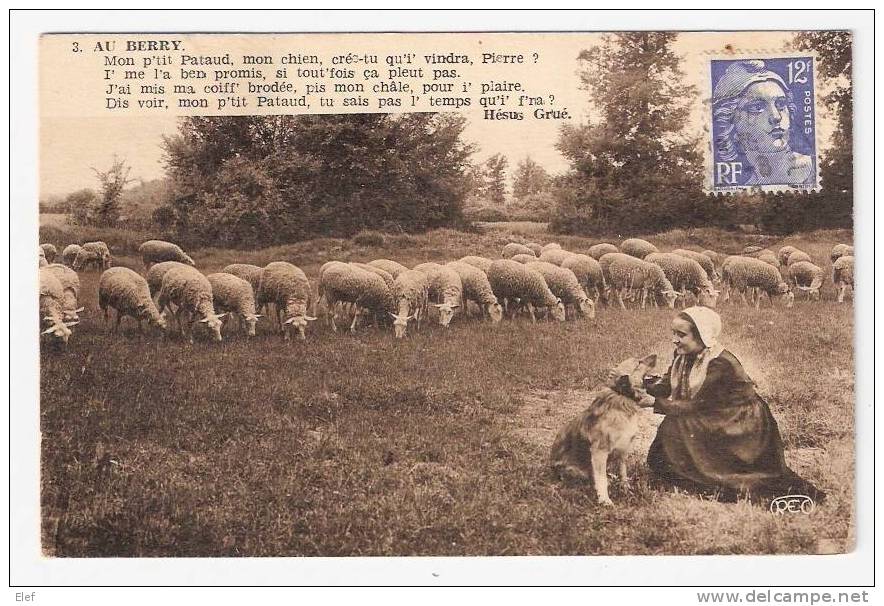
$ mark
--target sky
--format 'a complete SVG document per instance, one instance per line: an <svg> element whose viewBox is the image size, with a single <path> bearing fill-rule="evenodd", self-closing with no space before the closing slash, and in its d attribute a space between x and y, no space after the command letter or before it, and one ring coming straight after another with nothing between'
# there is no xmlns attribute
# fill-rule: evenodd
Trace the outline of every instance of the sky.
<svg viewBox="0 0 884 606"><path fill-rule="evenodd" d="M63 195L81 188L98 186L92 168L107 169L116 154L132 166L131 178L149 180L163 177L162 152L162 136L176 133L176 118L165 115L140 116L119 114L79 116L75 110L44 112L41 122L40 196ZM478 145L474 160L480 162L496 153L505 154L512 167L528 155L553 174L567 169L567 163L555 148L561 121L526 119L520 122L483 120L479 107L468 114L464 138ZM589 118L587 92L579 89L577 57L580 51L598 43L600 34L558 34L538 37L543 42L536 46L551 59L532 79L535 90L547 90L556 95L556 106L569 111L574 117L569 123L581 123ZM793 35L789 32L729 33L725 32L681 33L673 49L681 56L686 83L695 85L708 98L708 61L710 54L722 53L726 45L752 52L775 53L787 46ZM819 100L817 124L823 149L834 125ZM701 98L685 128L692 132L702 132L707 112Z"/></svg>

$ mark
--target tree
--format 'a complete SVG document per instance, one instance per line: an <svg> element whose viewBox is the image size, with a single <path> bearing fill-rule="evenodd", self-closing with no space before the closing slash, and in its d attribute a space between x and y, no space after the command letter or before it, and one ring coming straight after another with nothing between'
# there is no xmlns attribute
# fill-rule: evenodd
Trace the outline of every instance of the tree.
<svg viewBox="0 0 884 606"><path fill-rule="evenodd" d="M501 206L505 204L507 191L506 182L506 172L508 165L508 159L503 155L498 153L493 155L485 161L485 187L486 197L496 204Z"/></svg>
<svg viewBox="0 0 884 606"><path fill-rule="evenodd" d="M513 190L513 197L519 201L531 195L541 194L545 192L549 189L550 181L550 177L547 171L539 164L533 160L530 156L526 156L517 166L514 177Z"/></svg>
<svg viewBox="0 0 884 606"><path fill-rule="evenodd" d="M180 119L178 135L164 138L166 169L174 184L178 222L204 239L221 239L228 244L254 245L293 240L319 234L348 236L363 228L395 228L412 231L453 224L461 219L462 206L469 187L467 172L473 148L460 140L466 120L455 114L415 114L396 115L378 114L223 117L191 117Z"/></svg>
<svg viewBox="0 0 884 606"><path fill-rule="evenodd" d="M816 63L819 73L834 83L832 90L823 97L823 101L836 117L837 125L831 141L831 147L821 162L822 188L827 192L846 194L852 201L853 181L852 130L853 122L852 69L852 34L848 31L809 31L796 33L793 45L799 50L814 50L824 59Z"/></svg>
<svg viewBox="0 0 884 606"><path fill-rule="evenodd" d="M79 225L87 225L91 223L94 210L98 197L95 191L89 188L85 188L68 194L65 199L65 205L68 210L73 216L74 222Z"/></svg>
<svg viewBox="0 0 884 606"><path fill-rule="evenodd" d="M92 223L104 226L115 225L119 218L123 191L126 185L133 181L129 176L132 167L126 165L124 159L119 159L115 154L110 170L102 171L92 168L100 184L100 196L92 217Z"/></svg>
<svg viewBox="0 0 884 606"><path fill-rule="evenodd" d="M557 147L570 163L570 170L556 184L557 209L553 227L570 231L619 231L664 229L672 225L686 209L685 205L702 195L702 160L697 139L683 132L691 106L697 102L698 94L694 87L685 85L679 58L671 48L678 34L668 32L627 32L603 37L601 45L580 53L582 88L588 92L593 113L599 117L582 126L563 126Z"/></svg>

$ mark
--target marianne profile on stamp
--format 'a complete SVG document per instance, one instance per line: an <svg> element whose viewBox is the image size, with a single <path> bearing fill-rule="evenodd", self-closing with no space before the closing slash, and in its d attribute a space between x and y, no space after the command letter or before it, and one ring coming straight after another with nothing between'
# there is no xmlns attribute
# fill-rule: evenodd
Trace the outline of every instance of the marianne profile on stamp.
<svg viewBox="0 0 884 606"><path fill-rule="evenodd" d="M814 157L797 151L795 141L800 135L800 122L794 94L781 75L769 68L762 59L732 61L714 85L712 104L716 135L714 141L716 160L730 162L739 158L745 161L743 179L739 185L752 186L778 185L797 186L813 186L816 182L816 167Z"/></svg>

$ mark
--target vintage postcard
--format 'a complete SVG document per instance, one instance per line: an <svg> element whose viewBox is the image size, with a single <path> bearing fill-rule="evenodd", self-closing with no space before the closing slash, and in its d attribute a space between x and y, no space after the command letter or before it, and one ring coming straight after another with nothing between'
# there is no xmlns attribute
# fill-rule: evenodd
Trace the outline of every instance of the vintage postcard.
<svg viewBox="0 0 884 606"><path fill-rule="evenodd" d="M427 33L43 33L39 39L39 299L39 328L40 547L44 558L453 556L849 554L856 545L854 309L853 32L819 28L790 31L639 31Z"/></svg>

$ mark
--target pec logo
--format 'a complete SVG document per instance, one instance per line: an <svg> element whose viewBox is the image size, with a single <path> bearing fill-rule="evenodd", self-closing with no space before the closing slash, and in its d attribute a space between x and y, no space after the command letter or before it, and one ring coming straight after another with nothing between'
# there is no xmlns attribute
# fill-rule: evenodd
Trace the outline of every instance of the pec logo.
<svg viewBox="0 0 884 606"><path fill-rule="evenodd" d="M815 505L811 497L804 495L785 495L773 499L770 504L770 512L782 515L788 513L799 513L810 514L814 509Z"/></svg>

